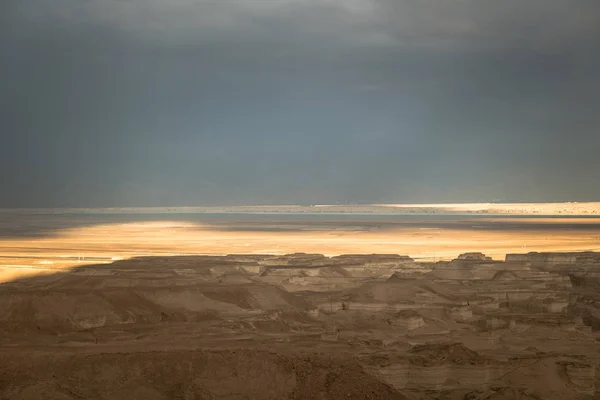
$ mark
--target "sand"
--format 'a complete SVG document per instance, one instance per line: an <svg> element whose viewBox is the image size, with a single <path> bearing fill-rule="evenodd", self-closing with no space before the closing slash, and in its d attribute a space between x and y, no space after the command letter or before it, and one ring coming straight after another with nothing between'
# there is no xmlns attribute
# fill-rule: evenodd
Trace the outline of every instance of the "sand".
<svg viewBox="0 0 600 400"><path fill-rule="evenodd" d="M464 252L479 251L501 261L507 253L534 251L551 251L600 250L600 218L523 217L489 216L437 216L419 217L351 215L338 216L260 215L150 214L81 214L5 212L0 214L0 282L24 276L90 263L109 262L116 259L148 255L251 254L283 254L297 252L319 253L330 255L357 253L385 253L408 254L420 260L438 260L451 259Z"/></svg>
<svg viewBox="0 0 600 400"><path fill-rule="evenodd" d="M267 207L256 214L210 214L205 211L190 213L179 210L110 210L0 211L0 344L0 399L316 399L591 399L600 397L600 273L600 253L580 253L584 250L600 250L600 219L573 215L566 218L529 208L527 216L493 215L472 207L474 215L284 215L281 209L274 216ZM529 251L578 252L542 254ZM427 205L409 210L419 214Z"/></svg>
<svg viewBox="0 0 600 400"><path fill-rule="evenodd" d="M598 345L600 324L600 253L544 254L511 255L508 262L496 261L475 252L451 261L421 262L395 255L352 255L331 258L315 254L145 257L74 268L63 272L21 279L0 285L0 399L245 399L575 399L593 399L600 395L600 349Z"/></svg>

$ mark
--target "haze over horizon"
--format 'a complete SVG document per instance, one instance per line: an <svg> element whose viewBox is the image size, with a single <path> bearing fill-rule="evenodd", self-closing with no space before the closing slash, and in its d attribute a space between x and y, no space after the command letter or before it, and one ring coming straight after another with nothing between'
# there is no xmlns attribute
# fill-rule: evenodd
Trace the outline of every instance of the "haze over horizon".
<svg viewBox="0 0 600 400"><path fill-rule="evenodd" d="M600 169L600 3L596 0L449 0L172 0L75 1L5 0L0 5L0 167L0 207L94 207L286 204L600 201L597 173Z"/></svg>

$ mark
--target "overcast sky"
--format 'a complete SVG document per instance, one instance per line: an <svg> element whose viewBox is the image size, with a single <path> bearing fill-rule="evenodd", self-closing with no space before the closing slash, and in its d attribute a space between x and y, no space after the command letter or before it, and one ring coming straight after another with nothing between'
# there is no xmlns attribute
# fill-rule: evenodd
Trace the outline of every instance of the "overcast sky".
<svg viewBox="0 0 600 400"><path fill-rule="evenodd" d="M600 201L600 0L21 0L3 0L0 9L0 207L155 206L167 205L510 201Z"/></svg>

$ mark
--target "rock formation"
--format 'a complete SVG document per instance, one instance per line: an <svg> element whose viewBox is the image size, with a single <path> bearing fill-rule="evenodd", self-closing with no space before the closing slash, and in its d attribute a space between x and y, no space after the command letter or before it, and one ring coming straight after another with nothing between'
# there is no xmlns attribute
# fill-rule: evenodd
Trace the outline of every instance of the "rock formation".
<svg viewBox="0 0 600 400"><path fill-rule="evenodd" d="M600 253L555 253L509 254L504 262L492 260L480 253L466 253L451 261L431 263L396 255L352 255L333 257L302 253L285 256L249 255L135 258L102 265L80 267L67 272L22 279L0 285L0 398L13 399L48 398L67 399L90 398L314 399L427 399L588 399L600 397L600 277Z"/></svg>

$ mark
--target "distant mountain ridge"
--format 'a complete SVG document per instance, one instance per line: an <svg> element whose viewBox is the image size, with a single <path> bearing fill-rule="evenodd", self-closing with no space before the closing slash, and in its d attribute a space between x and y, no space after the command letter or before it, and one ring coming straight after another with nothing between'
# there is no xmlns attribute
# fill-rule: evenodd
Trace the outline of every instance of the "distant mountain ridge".
<svg viewBox="0 0 600 400"><path fill-rule="evenodd" d="M546 215L587 216L600 215L600 202L564 202L560 203L457 203L435 204L375 204L353 205L260 205L238 206L209 206L187 207L123 207L101 208L64 208L42 209L0 209L0 212L35 213L100 213L104 214L121 213L137 213L141 214L152 213L205 213L260 214L382 214L421 215L425 214L448 215L480 214L487 215Z"/></svg>

